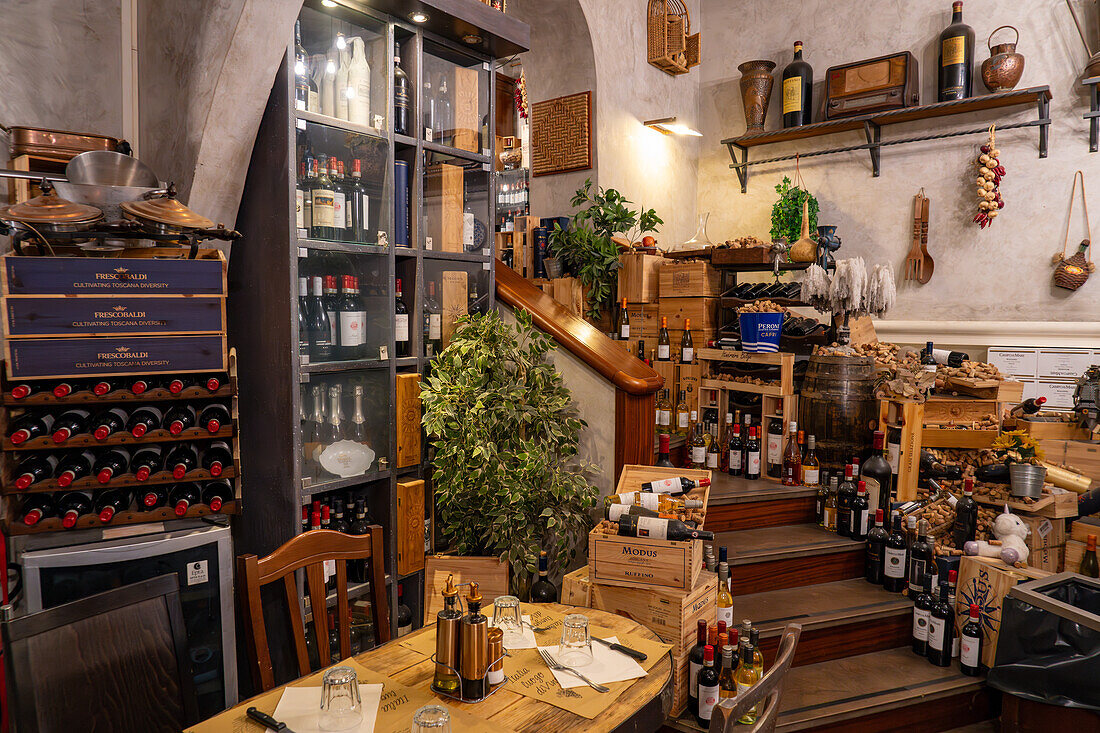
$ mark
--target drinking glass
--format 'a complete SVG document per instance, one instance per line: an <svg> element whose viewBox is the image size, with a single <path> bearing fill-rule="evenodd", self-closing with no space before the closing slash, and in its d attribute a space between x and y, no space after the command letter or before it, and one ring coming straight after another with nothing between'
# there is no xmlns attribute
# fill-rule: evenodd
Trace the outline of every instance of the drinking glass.
<svg viewBox="0 0 1100 733"><path fill-rule="evenodd" d="M358 726L362 720L362 707L356 671L349 667L341 666L327 670L323 675L319 721L320 729L328 731L342 731Z"/></svg>
<svg viewBox="0 0 1100 733"><path fill-rule="evenodd" d="M436 704L429 704L418 709L414 714L410 733L451 733L449 710L444 706Z"/></svg>
<svg viewBox="0 0 1100 733"><path fill-rule="evenodd" d="M557 656L558 661L565 666L574 667L581 667L590 664L593 660L593 654L587 617L580 614L570 614L563 619L563 630Z"/></svg>
<svg viewBox="0 0 1100 733"><path fill-rule="evenodd" d="M524 643L524 637L520 601L516 596L505 595L497 597L494 602L493 626L501 629L504 635L503 645L507 648L511 648Z"/></svg>

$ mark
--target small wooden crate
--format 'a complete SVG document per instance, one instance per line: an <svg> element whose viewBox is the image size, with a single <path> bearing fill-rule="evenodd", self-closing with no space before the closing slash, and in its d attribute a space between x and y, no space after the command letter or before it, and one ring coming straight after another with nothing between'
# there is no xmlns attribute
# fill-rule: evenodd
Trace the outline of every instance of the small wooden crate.
<svg viewBox="0 0 1100 733"><path fill-rule="evenodd" d="M921 447L926 448L982 449L990 446L1000 433L995 429L959 429L922 427Z"/></svg>
<svg viewBox="0 0 1100 733"><path fill-rule="evenodd" d="M897 476L895 483L896 501L911 501L916 498L921 446L922 442L923 404L905 400L880 400L879 424L878 429L885 433L890 428L901 429Z"/></svg>
<svg viewBox="0 0 1100 733"><path fill-rule="evenodd" d="M971 398L934 395L924 403L923 420L925 424L954 422L960 424L968 424L976 421L980 421L991 414L997 416L999 411L999 403L995 400L988 400Z"/></svg>
<svg viewBox="0 0 1100 733"><path fill-rule="evenodd" d="M638 340L645 340L647 355L652 351L656 351L660 328L659 307L657 303L636 303L628 302L627 311L630 324L630 340L636 345Z"/></svg>
<svg viewBox="0 0 1100 733"><path fill-rule="evenodd" d="M676 297L672 298L662 295L660 301L659 316L668 320L668 328L673 331L683 332L685 325L685 320L690 319L692 335L697 348L704 344L704 340L700 338L700 334L710 334L717 326L716 316L718 299L714 297ZM672 341L674 348L680 344L680 336Z"/></svg>
<svg viewBox="0 0 1100 733"><path fill-rule="evenodd" d="M1028 548L1033 551L1063 546L1067 539L1064 519L1051 518L1038 515L1030 515L1021 513L1016 515L1028 526L1030 532L1026 540ZM1029 564L1034 565L1037 563L1030 562L1033 558L1029 558Z"/></svg>
<svg viewBox="0 0 1100 733"><path fill-rule="evenodd" d="M701 540L683 541L671 541L606 534L593 530L589 535L589 551L588 555L589 577L594 583L652 590L666 588L689 590L695 587L701 569L703 557L703 544ZM685 468L661 468L650 466L628 465L623 467L616 489L616 493L639 491L642 483L665 478L684 477L692 479L711 479L711 471ZM710 490L709 486L695 489L687 494L687 498L702 499L704 517Z"/></svg>
<svg viewBox="0 0 1100 733"><path fill-rule="evenodd" d="M443 609L442 591L445 586L448 575L453 575L455 584L462 585L477 581L486 606L498 596L509 594L509 582L510 574L509 563L496 557L473 557L441 555L426 556L424 563L425 581L424 624L433 623L437 613Z"/></svg>
<svg viewBox="0 0 1100 733"><path fill-rule="evenodd" d="M980 504L1000 508L1007 505L1013 513L1060 519L1072 518L1077 516L1078 498L1076 493L1059 489L1052 491L1048 487L1044 487L1042 497L1030 505L1014 498L1006 502L992 500L984 496L975 495L975 500Z"/></svg>
<svg viewBox="0 0 1100 733"><path fill-rule="evenodd" d="M1047 421L1031 420L1024 418L1016 418L1014 429L1025 431L1035 439L1042 441L1088 441L1091 435L1087 429L1077 426L1074 422L1066 421Z"/></svg>
<svg viewBox="0 0 1100 733"><path fill-rule="evenodd" d="M618 301L625 297L628 303L638 304L643 303L657 304L659 293L659 275L664 258L660 256L640 253L627 253L620 256L620 266L617 295Z"/></svg>
<svg viewBox="0 0 1100 733"><path fill-rule="evenodd" d="M965 623L964 615L968 617L970 604L977 604L982 610L983 643L981 662L990 668L994 665L1004 597L1018 583L1050 576L1051 572L1029 567L1021 568L1012 567L995 558L964 556L960 561L955 612L959 623Z"/></svg>
<svg viewBox="0 0 1100 733"><path fill-rule="evenodd" d="M721 273L706 261L684 262L670 261L660 266L660 298L715 297L721 295Z"/></svg>
<svg viewBox="0 0 1100 733"><path fill-rule="evenodd" d="M417 465L421 462L421 418L422 414L420 392L420 375L416 373L400 373L396 375L395 424L397 451L395 466L399 468Z"/></svg>
<svg viewBox="0 0 1100 733"><path fill-rule="evenodd" d="M589 570L587 564L572 572L565 575L562 581L561 601L563 605L586 607L590 607L590 585L588 577Z"/></svg>
<svg viewBox="0 0 1100 733"><path fill-rule="evenodd" d="M761 265L772 264L772 257L770 247L759 247L727 248L723 247L712 249L711 261L714 266Z"/></svg>

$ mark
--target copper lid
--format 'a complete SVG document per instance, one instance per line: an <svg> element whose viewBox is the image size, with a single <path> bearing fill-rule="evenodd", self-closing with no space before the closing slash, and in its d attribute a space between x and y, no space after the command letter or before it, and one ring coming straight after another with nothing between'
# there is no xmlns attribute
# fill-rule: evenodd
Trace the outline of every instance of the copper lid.
<svg viewBox="0 0 1100 733"><path fill-rule="evenodd" d="M473 580L470 584L470 589L466 600L471 603L479 603L483 600L479 590L479 583Z"/></svg>
<svg viewBox="0 0 1100 733"><path fill-rule="evenodd" d="M58 196L49 182L43 181L40 185L43 194L29 200L0 209L0 218L19 222L51 224L68 223L89 223L103 218L103 212L95 207L66 201Z"/></svg>
<svg viewBox="0 0 1100 733"><path fill-rule="evenodd" d="M214 223L205 217L197 214L181 203L175 197L175 188L171 186L167 196L157 197L135 201L121 203L121 209L127 214L161 224L178 227L199 229L213 227Z"/></svg>

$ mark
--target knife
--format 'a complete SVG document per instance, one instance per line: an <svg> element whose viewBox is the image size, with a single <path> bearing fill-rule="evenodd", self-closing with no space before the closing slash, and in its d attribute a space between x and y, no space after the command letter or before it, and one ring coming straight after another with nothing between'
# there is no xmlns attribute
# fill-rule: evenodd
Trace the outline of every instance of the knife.
<svg viewBox="0 0 1100 733"><path fill-rule="evenodd" d="M613 643L598 637L593 636L592 639L608 647L613 650L621 653L638 661L646 661L648 657L645 653L630 648L617 643Z"/></svg>
<svg viewBox="0 0 1100 733"><path fill-rule="evenodd" d="M254 707L249 707L246 711L247 716L257 722L278 733L293 733L293 731L287 727L285 723L278 722L272 717L260 711Z"/></svg>

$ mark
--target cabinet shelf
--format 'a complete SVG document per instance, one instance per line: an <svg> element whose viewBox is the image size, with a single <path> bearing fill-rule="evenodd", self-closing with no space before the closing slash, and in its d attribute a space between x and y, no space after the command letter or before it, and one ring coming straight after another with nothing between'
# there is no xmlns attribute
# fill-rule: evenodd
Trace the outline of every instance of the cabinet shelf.
<svg viewBox="0 0 1100 733"><path fill-rule="evenodd" d="M475 262L489 262L491 255L465 252L450 252L434 250L425 250L423 253L423 258L430 259Z"/></svg>
<svg viewBox="0 0 1100 733"><path fill-rule="evenodd" d="M467 150L455 148L432 142L422 141L421 145L423 149L474 162L487 164L491 162L491 157Z"/></svg>
<svg viewBox="0 0 1100 733"><path fill-rule="evenodd" d="M17 445L12 443L9 437L4 437L2 445L3 450L20 452L42 450L60 451L64 450L113 446L137 446L190 441L203 441L232 438L236 432L236 418L228 425L223 425L217 433L211 433L205 429L195 427L186 429L176 436L164 429L151 430L140 438L136 438L129 432L119 431L100 441L90 434L77 434L61 444L55 443L50 436L37 437Z"/></svg>
<svg viewBox="0 0 1100 733"><path fill-rule="evenodd" d="M316 250L345 252L363 255L388 255L390 247L374 244L324 240L305 238L297 238L297 247Z"/></svg>
<svg viewBox="0 0 1100 733"><path fill-rule="evenodd" d="M320 494L389 478L392 473L388 470L370 471L354 476L343 478L339 477L327 478L307 484L304 478L300 493L303 500L307 500L315 494Z"/></svg>
<svg viewBox="0 0 1100 733"><path fill-rule="evenodd" d="M909 122L1035 104L1037 108L1037 119L997 125L1000 130L1039 127L1039 158L1046 158L1050 122L1049 105L1052 95L1047 85L1029 88L968 98L814 123L780 130L760 132L722 140L734 162L729 166L738 174L742 193L746 193L749 166L862 150L867 150L871 157L873 176L878 178L881 148L888 146L985 133L989 125L973 129L941 132L883 141L880 128ZM864 132L866 142L862 144L787 155L751 161L747 152L754 147L808 139L856 130Z"/></svg>
<svg viewBox="0 0 1100 733"><path fill-rule="evenodd" d="M300 371L304 374L316 374L358 370L387 369L391 360L369 359L362 360L351 360L322 362L300 365Z"/></svg>
<svg viewBox="0 0 1100 733"><path fill-rule="evenodd" d="M214 392L198 387L187 387L178 394L174 394L165 388L153 388L141 394L135 394L127 390L115 390L100 397L88 390L78 390L69 395L59 398L49 392L34 394L22 399L15 399L6 394L3 401L4 406L17 407L59 406L78 404L113 404L136 403L142 404L158 402L190 402L230 398L235 395L235 387L227 383Z"/></svg>
<svg viewBox="0 0 1100 733"><path fill-rule="evenodd" d="M364 135L382 140L387 140L387 132L378 128L351 122L347 120L332 117L319 113L302 110L295 110L295 116L297 120L311 123L324 125L345 131Z"/></svg>

